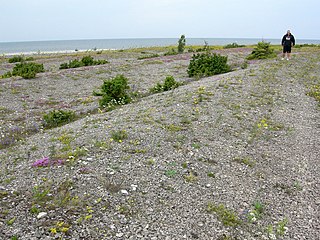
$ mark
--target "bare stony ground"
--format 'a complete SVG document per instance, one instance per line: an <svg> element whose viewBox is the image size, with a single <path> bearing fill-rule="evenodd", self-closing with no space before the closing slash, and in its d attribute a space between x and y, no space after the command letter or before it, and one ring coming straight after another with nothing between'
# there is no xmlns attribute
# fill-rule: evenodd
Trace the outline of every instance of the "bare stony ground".
<svg viewBox="0 0 320 240"><path fill-rule="evenodd" d="M251 48L214 51L227 56L234 71L224 74L197 80L188 78L186 70L192 53L138 60L139 57L154 53L155 49L122 51L104 52L98 55L91 53L95 58L109 60L109 64L98 66L64 70L58 70L60 64L76 57L75 55L35 55L35 62L44 63L46 72L37 75L37 79L27 80L17 77L0 80L0 239L224 239L320 239L320 168L320 140L319 103L307 94L311 85L320 83L320 48L296 48L290 62L278 59L250 61L247 68L241 69ZM121 73L128 78L131 89L140 97L134 102L109 112L98 111L98 98L91 94L100 87L104 79L108 79ZM42 116L53 109L74 110L80 116L78 120L58 128L48 130L42 128ZM174 90L157 94L149 94L149 89L169 75L186 84ZM64 163L45 167L31 167L35 160L57 155ZM3 56L0 60L0 75L13 68ZM122 134L123 138L119 142L115 137Z"/></svg>

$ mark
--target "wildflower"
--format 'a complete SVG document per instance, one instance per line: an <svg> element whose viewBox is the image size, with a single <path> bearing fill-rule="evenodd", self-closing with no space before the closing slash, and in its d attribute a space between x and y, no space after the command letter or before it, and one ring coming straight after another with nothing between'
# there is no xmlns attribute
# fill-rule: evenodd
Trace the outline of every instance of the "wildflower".
<svg viewBox="0 0 320 240"><path fill-rule="evenodd" d="M59 221L55 224L59 227L62 227L64 224L63 220L62 222L59 222Z"/></svg>
<svg viewBox="0 0 320 240"><path fill-rule="evenodd" d="M32 167L46 167L50 165L63 165L64 163L64 161L62 160L52 160L48 157L44 157L44 158L37 160L32 164Z"/></svg>
<svg viewBox="0 0 320 240"><path fill-rule="evenodd" d="M70 228L64 227L62 229L61 227L61 232L66 233L69 229Z"/></svg>
<svg viewBox="0 0 320 240"><path fill-rule="evenodd" d="M52 234L56 234L57 233L57 229L55 228L51 228L50 231Z"/></svg>

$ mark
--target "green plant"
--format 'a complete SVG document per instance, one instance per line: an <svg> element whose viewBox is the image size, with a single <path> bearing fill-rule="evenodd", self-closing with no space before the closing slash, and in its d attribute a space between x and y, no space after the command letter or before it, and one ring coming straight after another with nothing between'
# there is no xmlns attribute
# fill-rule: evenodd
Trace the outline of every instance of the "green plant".
<svg viewBox="0 0 320 240"><path fill-rule="evenodd" d="M178 41L178 53L183 53L185 48L186 42L186 40L185 35L181 35L180 39Z"/></svg>
<svg viewBox="0 0 320 240"><path fill-rule="evenodd" d="M265 207L261 202L257 201L256 201L253 206L254 206L254 210L260 215L264 213L265 209Z"/></svg>
<svg viewBox="0 0 320 240"><path fill-rule="evenodd" d="M320 82L319 84L315 84L310 87L309 86L309 91L307 93L308 96L315 98L315 99L320 105Z"/></svg>
<svg viewBox="0 0 320 240"><path fill-rule="evenodd" d="M141 60L146 59L159 57L159 54L153 54L149 55L143 56L138 57L138 60Z"/></svg>
<svg viewBox="0 0 320 240"><path fill-rule="evenodd" d="M178 171L174 170L170 169L172 170L167 170L165 173L166 176L169 177L173 177L178 173L176 172Z"/></svg>
<svg viewBox="0 0 320 240"><path fill-rule="evenodd" d="M172 49L165 53L164 52L164 56L177 55L178 53L173 47Z"/></svg>
<svg viewBox="0 0 320 240"><path fill-rule="evenodd" d="M7 221L7 225L9 225L9 226L13 225L14 221L15 223L16 217L13 217L13 218Z"/></svg>
<svg viewBox="0 0 320 240"><path fill-rule="evenodd" d="M202 54L194 54L191 60L190 61L187 72L190 78L191 77L205 77L228 72L231 70L229 65L227 63L227 56L222 56L218 54L204 53L200 53Z"/></svg>
<svg viewBox="0 0 320 240"><path fill-rule="evenodd" d="M276 54L274 53L274 49L271 48L270 43L265 42L261 41L263 42L258 42L257 46L247 58L248 60L257 59L264 59L276 57Z"/></svg>
<svg viewBox="0 0 320 240"><path fill-rule="evenodd" d="M8 59L9 64L10 63L23 62L24 61L24 57L22 56L14 56Z"/></svg>
<svg viewBox="0 0 320 240"><path fill-rule="evenodd" d="M33 63L34 62L26 63L24 62L16 64L11 73L8 72L1 77L8 76L20 76L26 79L35 78L36 74L42 72L44 72L44 69L43 64Z"/></svg>
<svg viewBox="0 0 320 240"><path fill-rule="evenodd" d="M159 83L154 87L150 89L150 92L155 93L163 92L164 91L168 91L176 88L180 86L182 84L175 80L173 76L167 76L165 79L163 84Z"/></svg>
<svg viewBox="0 0 320 240"><path fill-rule="evenodd" d="M237 215L233 212L229 210L222 204L216 205L212 203L208 203L207 210L210 213L216 213L219 220L226 226L236 227L236 226L240 225L241 222Z"/></svg>
<svg viewBox="0 0 320 240"><path fill-rule="evenodd" d="M286 218L278 222L277 226L276 227L276 234L279 236L284 236L288 229L286 226L288 222L288 219Z"/></svg>
<svg viewBox="0 0 320 240"><path fill-rule="evenodd" d="M232 44L228 44L223 47L224 48L226 49L231 48L236 48L245 47L245 45L240 45L236 43L230 43Z"/></svg>
<svg viewBox="0 0 320 240"><path fill-rule="evenodd" d="M239 163L245 164L246 165L250 167L254 167L256 163L256 162L249 157L242 157L244 158L239 157L235 157L233 160Z"/></svg>
<svg viewBox="0 0 320 240"><path fill-rule="evenodd" d="M51 128L63 125L72 121L76 118L76 116L75 112L71 111L57 110L53 110L48 113L43 115L44 125L47 128Z"/></svg>
<svg viewBox="0 0 320 240"><path fill-rule="evenodd" d="M93 57L89 56L84 56L80 61L77 59L75 59L68 62L70 63L64 63L60 64L59 70L60 69L77 68L81 67L86 66L100 65L108 63L108 61L104 60L94 60Z"/></svg>
<svg viewBox="0 0 320 240"><path fill-rule="evenodd" d="M100 107L105 108L112 109L116 105L123 105L128 103L131 102L131 98L127 92L130 88L128 84L128 79L122 75L117 75L116 77L110 80L105 80L102 86L101 87L101 92L94 92L93 94L96 96L102 96L102 97L99 101L99 103Z"/></svg>
<svg viewBox="0 0 320 240"><path fill-rule="evenodd" d="M186 182L190 182L189 183L197 181L198 179L197 175L190 171L189 173L183 176Z"/></svg>
<svg viewBox="0 0 320 240"><path fill-rule="evenodd" d="M128 138L128 134L127 134L126 130L119 130L115 131L112 131L111 134L111 138L116 141L118 142L122 142L123 140Z"/></svg>

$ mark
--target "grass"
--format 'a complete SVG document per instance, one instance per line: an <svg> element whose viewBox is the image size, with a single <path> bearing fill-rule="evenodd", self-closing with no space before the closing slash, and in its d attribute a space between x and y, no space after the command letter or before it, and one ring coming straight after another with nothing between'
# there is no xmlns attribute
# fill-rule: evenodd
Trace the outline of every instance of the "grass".
<svg viewBox="0 0 320 240"><path fill-rule="evenodd" d="M232 211L228 209L222 204L217 205L213 203L208 203L207 208L207 212L211 213L215 213L220 221L224 224L223 225L231 227L236 227L240 225L241 223L241 221L237 215Z"/></svg>

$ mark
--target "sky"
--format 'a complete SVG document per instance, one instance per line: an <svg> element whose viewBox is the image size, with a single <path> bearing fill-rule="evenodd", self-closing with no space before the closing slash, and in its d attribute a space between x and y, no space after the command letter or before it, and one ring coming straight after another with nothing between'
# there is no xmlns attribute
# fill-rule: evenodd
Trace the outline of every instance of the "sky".
<svg viewBox="0 0 320 240"><path fill-rule="evenodd" d="M179 38L182 33L188 38L244 38L277 39L282 37L289 28L296 39L320 39L320 0L271 0L267 1L263 0L143 0L0 0L0 42L59 40L88 39L148 38Z"/></svg>

